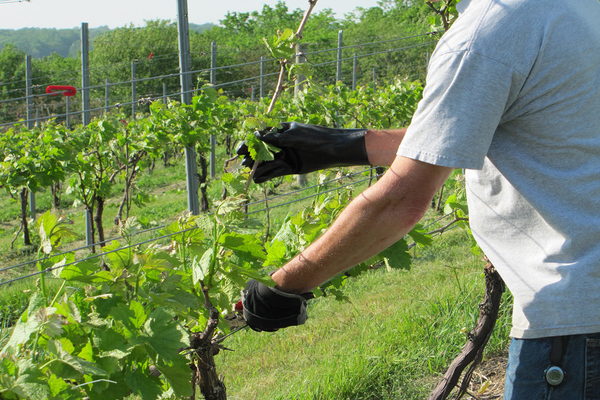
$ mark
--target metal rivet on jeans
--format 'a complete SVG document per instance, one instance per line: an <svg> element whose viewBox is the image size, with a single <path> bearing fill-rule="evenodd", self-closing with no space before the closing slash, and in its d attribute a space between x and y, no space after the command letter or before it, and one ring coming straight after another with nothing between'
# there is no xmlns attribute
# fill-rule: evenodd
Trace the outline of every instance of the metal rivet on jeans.
<svg viewBox="0 0 600 400"><path fill-rule="evenodd" d="M563 380L564 378L564 374L563 370L559 367L555 366L552 366L546 370L545 375L546 380L550 385L555 386L559 385Z"/></svg>

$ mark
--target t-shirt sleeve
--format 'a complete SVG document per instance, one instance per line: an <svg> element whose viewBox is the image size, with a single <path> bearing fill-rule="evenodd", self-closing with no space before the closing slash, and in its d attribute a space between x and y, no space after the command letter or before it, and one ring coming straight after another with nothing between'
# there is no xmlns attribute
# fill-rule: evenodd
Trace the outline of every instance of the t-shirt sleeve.
<svg viewBox="0 0 600 400"><path fill-rule="evenodd" d="M481 169L495 132L507 107L509 95L515 83L515 72L508 66L500 62L467 50L462 50L434 56L430 65L423 97L419 104L397 154L432 164L456 168Z"/></svg>

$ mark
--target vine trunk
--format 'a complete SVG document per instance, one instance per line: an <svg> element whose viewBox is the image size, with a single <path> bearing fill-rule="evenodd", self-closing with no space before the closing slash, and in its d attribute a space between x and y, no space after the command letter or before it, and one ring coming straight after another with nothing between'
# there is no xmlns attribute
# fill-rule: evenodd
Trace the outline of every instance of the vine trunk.
<svg viewBox="0 0 600 400"><path fill-rule="evenodd" d="M479 305L480 312L478 321L476 326L468 335L468 339L461 352L453 361L447 371L442 380L430 395L428 400L442 400L446 399L457 385L459 379L465 368L471 364L464 376L455 399L460 399L465 393L473 372L482 360L484 350L494 328L498 315L502 295L504 291L504 282L492 264L486 257L487 264L484 269L486 285L484 299Z"/></svg>
<svg viewBox="0 0 600 400"><path fill-rule="evenodd" d="M21 223L23 228L24 236L24 246L30 246L31 244L30 233L29 233L27 217L28 193L29 192L27 188L23 188L20 193L21 207Z"/></svg>

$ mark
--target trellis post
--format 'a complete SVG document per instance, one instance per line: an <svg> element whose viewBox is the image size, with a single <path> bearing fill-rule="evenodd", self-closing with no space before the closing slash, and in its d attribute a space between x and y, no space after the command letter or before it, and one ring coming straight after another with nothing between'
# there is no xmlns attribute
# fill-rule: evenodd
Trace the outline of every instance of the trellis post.
<svg viewBox="0 0 600 400"><path fill-rule="evenodd" d="M187 0L178 0L178 36L181 92L181 100L183 104L191 104L192 85L190 72L191 70L191 61L189 37L188 10ZM198 182L198 178L196 158L196 153L193 144L188 144L185 148L187 190L188 202L188 211L194 215L199 215Z"/></svg>

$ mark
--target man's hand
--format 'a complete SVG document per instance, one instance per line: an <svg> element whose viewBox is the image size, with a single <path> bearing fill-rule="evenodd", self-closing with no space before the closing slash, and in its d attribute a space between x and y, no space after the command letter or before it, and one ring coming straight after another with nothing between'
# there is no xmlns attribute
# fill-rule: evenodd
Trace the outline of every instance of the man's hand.
<svg viewBox="0 0 600 400"><path fill-rule="evenodd" d="M306 307L307 300L315 297L311 292L300 295L286 293L274 288L268 286L254 280L250 280L247 284L246 289L242 291L243 314L248 325L255 331L264 331L273 332L279 329L291 326L304 324L307 320Z"/></svg>
<svg viewBox="0 0 600 400"><path fill-rule="evenodd" d="M275 154L275 160L261 163L255 171L254 180L257 184L281 176L295 174L302 174L333 167L361 165L370 165L365 146L366 129L337 129L291 122L281 123L282 128L276 128L255 133L256 137L268 144L278 147L281 151ZM243 165L252 169L254 162L249 155L248 148L243 144L237 149L237 154L244 156Z"/></svg>

